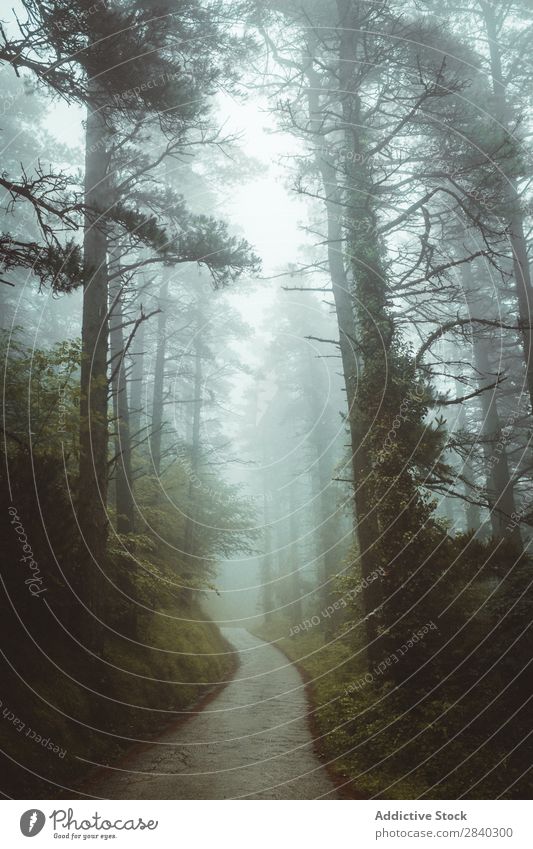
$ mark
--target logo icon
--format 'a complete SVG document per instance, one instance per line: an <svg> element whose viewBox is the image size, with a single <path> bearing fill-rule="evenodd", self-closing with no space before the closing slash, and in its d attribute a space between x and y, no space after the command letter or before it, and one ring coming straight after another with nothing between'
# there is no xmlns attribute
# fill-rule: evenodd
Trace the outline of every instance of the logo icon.
<svg viewBox="0 0 533 849"><path fill-rule="evenodd" d="M46 820L45 814L41 811L37 809L31 809L22 814L20 821L20 828L23 835L27 837L32 837L36 835L41 831L45 824Z"/></svg>

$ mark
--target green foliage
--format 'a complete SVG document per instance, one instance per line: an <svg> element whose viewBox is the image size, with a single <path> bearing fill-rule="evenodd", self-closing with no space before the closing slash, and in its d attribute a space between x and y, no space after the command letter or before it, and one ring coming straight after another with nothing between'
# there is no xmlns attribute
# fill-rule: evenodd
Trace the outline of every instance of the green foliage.
<svg viewBox="0 0 533 849"><path fill-rule="evenodd" d="M376 615L382 633L394 634L394 640L411 633L413 622L412 607L427 594L449 562L445 555L441 557L440 549L446 538L446 531L433 516L435 504L424 484L437 474L448 472L440 459L445 436L442 426L427 417L432 396L431 387L418 375L413 357L409 349L394 340L389 349L385 371L380 356L367 358L358 390L357 419L360 431L364 435L368 461L365 483L366 509L375 516L379 535L373 547L374 569L383 569L382 596L385 600Z"/></svg>
<svg viewBox="0 0 533 849"><path fill-rule="evenodd" d="M137 484L137 501L144 531L143 539L149 538L152 542L148 555L151 563L156 564L167 572L171 568L173 574L184 586L200 589L209 588L217 568L217 560L221 557L227 558L236 553L251 553L258 534L254 509L250 502L242 498L237 487L232 486L204 468L197 473L193 473L184 447L159 480L149 476L142 477ZM186 552L187 523L192 520L193 526L195 556L192 563Z"/></svg>
<svg viewBox="0 0 533 849"><path fill-rule="evenodd" d="M246 271L252 274L257 273L260 267L260 260L251 250L250 245L243 239L229 236L226 223L204 215L198 215L191 218L189 227L172 239L170 244L179 257L183 257L182 261L195 261L207 266L217 286L224 286L230 281L237 278Z"/></svg>
<svg viewBox="0 0 533 849"><path fill-rule="evenodd" d="M107 762L123 754L132 739L154 737L209 690L213 683L229 678L233 670L230 652L217 627L207 621L195 598L184 597L180 562L171 546L162 547L153 528L125 537L111 536L111 543L97 573L98 613L104 624L101 658L96 658L83 646L88 623L93 626L86 575L79 567L80 534L75 514L79 354L79 342L64 342L47 351L25 347L16 334L2 334L1 349L7 371L6 425L8 451L0 473L0 514L7 518L4 541L2 580L6 600L0 622L0 637L15 664L16 673L5 667L3 705L40 734L53 740L67 753L65 757L42 758L42 749L4 722L0 728L1 747L13 760L3 764L4 780L9 782L10 792L20 798L48 798L81 778L79 757ZM176 510L156 508L154 490L153 527L169 533L179 547L184 541L170 520ZM33 557L43 596L33 597L26 582L31 570L25 558ZM181 485L169 483L178 498L187 480L183 468L178 475ZM199 586L206 586L206 575L200 568L195 578ZM12 764L22 762L28 770L21 774ZM230 491L220 489L227 499Z"/></svg>
<svg viewBox="0 0 533 849"><path fill-rule="evenodd" d="M389 651L399 658L397 662L369 671L365 661L365 636L362 628L353 627L343 636L339 625L336 638L325 638L322 624L289 639L291 623L281 618L257 630L258 636L273 643L301 668L309 682L307 691L313 703L317 740L325 759L355 793L380 798L525 798L528 793L528 773L533 752L530 736L530 649L533 596L530 585L531 560L523 556L517 563L515 551L493 542L484 544L469 535L448 540L444 556L449 564L433 595L417 607L418 621L410 624L417 629L434 617L437 627L401 654L402 644L389 642ZM356 621L361 622L360 606L353 602L352 609ZM356 575L340 589L355 585ZM405 639L405 633L395 630L396 638Z"/></svg>
<svg viewBox="0 0 533 849"><path fill-rule="evenodd" d="M7 440L9 457L21 450L35 454L61 457L63 445L67 459L75 459L77 455L77 435L79 408L79 379L80 345L78 340L70 340L57 344L50 350L32 349L21 342L21 331L17 328L14 332L0 331L0 355L6 369L8 388L4 425Z"/></svg>
<svg viewBox="0 0 533 849"><path fill-rule="evenodd" d="M120 538L113 536L109 553L112 559L116 556L131 574L135 572L138 592L154 600L154 590L151 582L170 585L179 579L189 587L201 589L209 586L216 569L217 557L228 557L237 552L251 553L258 534L253 506L241 496L238 488L227 483L203 462L198 472L193 472L189 447L182 445L160 480L144 473L136 484L136 496L139 512L139 527L136 533ZM31 471L28 461L29 455L56 469L48 482L60 489L64 462L68 473L72 475L74 493L77 470L78 448L80 344L78 340L59 343L49 350L32 349L21 342L19 332L0 334L0 353L6 365L9 389L4 424L8 448L8 461L20 480L27 481ZM196 528L195 561L193 568L184 552L187 516L193 517ZM146 468L148 460L140 447L137 459Z"/></svg>
<svg viewBox="0 0 533 849"><path fill-rule="evenodd" d="M245 239L230 236L227 224L210 216L192 213L182 196L167 190L159 192L155 188L152 193L138 196L137 201L145 200L150 209L160 204L165 223L161 225L159 216L149 214L126 203L116 204L108 213L109 219L123 227L125 232L133 241L135 246L143 245L150 248L170 265L185 263L196 263L206 266L212 277L215 287L222 287L237 279L244 273L255 274L260 270L260 260L253 252L251 247Z"/></svg>

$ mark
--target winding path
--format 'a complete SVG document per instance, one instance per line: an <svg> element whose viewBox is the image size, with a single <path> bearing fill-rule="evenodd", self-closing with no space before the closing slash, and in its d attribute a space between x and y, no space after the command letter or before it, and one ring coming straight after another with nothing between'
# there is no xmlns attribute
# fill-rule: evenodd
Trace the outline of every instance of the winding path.
<svg viewBox="0 0 533 849"><path fill-rule="evenodd" d="M105 767L105 773L91 783L90 793L101 798L118 799L297 799L336 798L334 786L315 753L307 719L308 707L302 679L297 669L275 648L239 628L223 630L224 635L239 654L240 665L235 678L200 712L174 730L162 735L156 743L111 767Z"/></svg>

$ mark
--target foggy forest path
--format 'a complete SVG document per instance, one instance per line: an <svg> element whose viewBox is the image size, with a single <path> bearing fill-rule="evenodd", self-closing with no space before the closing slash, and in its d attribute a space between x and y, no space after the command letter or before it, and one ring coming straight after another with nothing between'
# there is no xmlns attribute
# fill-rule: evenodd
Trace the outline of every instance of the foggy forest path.
<svg viewBox="0 0 533 849"><path fill-rule="evenodd" d="M202 711L175 729L164 733L156 743L106 769L107 774L92 781L85 791L97 797L115 799L298 799L335 798L334 786L314 751L307 715L309 710L302 679L297 669L275 648L240 628L229 628L222 631L239 655L240 664L235 677Z"/></svg>

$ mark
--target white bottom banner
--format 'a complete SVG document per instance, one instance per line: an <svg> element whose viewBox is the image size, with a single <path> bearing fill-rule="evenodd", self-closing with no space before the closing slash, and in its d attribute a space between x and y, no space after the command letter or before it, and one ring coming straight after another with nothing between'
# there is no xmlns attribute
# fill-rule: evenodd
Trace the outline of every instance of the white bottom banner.
<svg viewBox="0 0 533 849"><path fill-rule="evenodd" d="M308 847L335 847L365 849L372 846L436 847L456 846L475 847L486 846L531 849L533 842L530 818L531 803L527 801L423 801L341 801L337 802L289 801L181 801L177 800L109 801L10 801L2 801L2 847L28 846L28 839L35 838L35 847L67 843L140 847L205 847L211 849L268 849L298 845Z"/></svg>

